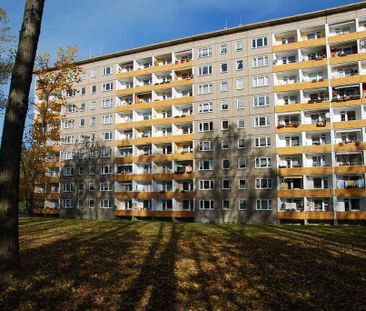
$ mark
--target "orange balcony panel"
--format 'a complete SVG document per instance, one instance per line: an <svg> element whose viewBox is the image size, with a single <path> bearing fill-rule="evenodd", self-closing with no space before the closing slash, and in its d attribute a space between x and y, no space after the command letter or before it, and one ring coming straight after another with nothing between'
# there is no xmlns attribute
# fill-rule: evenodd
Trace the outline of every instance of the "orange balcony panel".
<svg viewBox="0 0 366 311"><path fill-rule="evenodd" d="M332 196L332 189L280 189L282 190L278 190L278 196L281 197L328 197Z"/></svg>
<svg viewBox="0 0 366 311"><path fill-rule="evenodd" d="M59 210L54 208L34 208L36 209L32 209L33 214L40 215L57 215L59 214Z"/></svg>
<svg viewBox="0 0 366 311"><path fill-rule="evenodd" d="M303 146L296 146L292 147L279 147L275 150L277 150L277 154L281 155L286 154L286 155L295 154L299 154L303 153Z"/></svg>
<svg viewBox="0 0 366 311"><path fill-rule="evenodd" d="M328 86L328 80L322 80L324 81L314 82L301 82L283 85L278 85L273 87L275 93L276 92L280 92L296 90L304 89L317 88L323 88Z"/></svg>
<svg viewBox="0 0 366 311"><path fill-rule="evenodd" d="M366 195L366 189L361 188L351 189L347 188L349 189L336 189L336 196L341 197L365 197Z"/></svg>
<svg viewBox="0 0 366 311"><path fill-rule="evenodd" d="M275 52L280 52L290 50L299 49L299 42L292 42L294 43L282 44L275 45L272 47L272 51ZM280 42L279 40L278 42Z"/></svg>
<svg viewBox="0 0 366 311"><path fill-rule="evenodd" d="M334 86L344 85L351 84L356 84L361 83L364 78L364 77L359 75L356 75L352 76L340 78L337 78L331 79L331 85Z"/></svg>
<svg viewBox="0 0 366 311"><path fill-rule="evenodd" d="M356 40L360 38L362 38L366 36L366 31L361 31L363 32L355 32L347 34L333 36L328 38L329 42L330 43L334 43L348 41Z"/></svg>
<svg viewBox="0 0 366 311"><path fill-rule="evenodd" d="M362 142L356 142L352 143L340 143L334 146L335 151L353 151L366 150L366 143Z"/></svg>
<svg viewBox="0 0 366 311"><path fill-rule="evenodd" d="M327 175L332 174L332 168L330 167L304 167L300 168L279 168L278 171L278 175L282 177L283 176L289 176L308 175Z"/></svg>
<svg viewBox="0 0 366 311"><path fill-rule="evenodd" d="M133 198L140 199L154 199L152 198L161 199L171 199L175 198L180 199L193 199L195 196L195 192L181 192L175 191L177 192L124 192L119 193L115 192L113 195L114 198L121 199L129 199Z"/></svg>
<svg viewBox="0 0 366 311"><path fill-rule="evenodd" d="M337 219L342 220L366 220L366 212L338 212L336 213Z"/></svg>
<svg viewBox="0 0 366 311"><path fill-rule="evenodd" d="M299 48L304 48L317 46L326 45L326 38L317 38L319 39L315 39L300 41L299 44Z"/></svg>
<svg viewBox="0 0 366 311"><path fill-rule="evenodd" d="M130 128L134 127L143 126L148 126L162 124L171 124L176 123L191 122L193 121L193 117L194 116L190 115L189 116L181 117L173 117L156 119L146 120L137 121L121 123L117 123L115 127L118 129Z"/></svg>
<svg viewBox="0 0 366 311"><path fill-rule="evenodd" d="M49 177L51 178L47 181L50 183L59 183L60 182L60 178L58 177Z"/></svg>
<svg viewBox="0 0 366 311"><path fill-rule="evenodd" d="M154 66L149 68L136 70L132 71L119 73L115 74L115 78L118 79L122 79L124 78L136 76L149 74L155 72L170 71L180 69L189 68L193 66L192 61L188 62L185 62L181 63L164 65L158 66Z"/></svg>
<svg viewBox="0 0 366 311"><path fill-rule="evenodd" d="M318 126L315 124L303 124L296 127L290 126L286 126L281 128L277 128L276 131L276 133L280 133L278 134L285 133L305 132L310 131L323 131L330 130L330 124L328 123L324 126Z"/></svg>
<svg viewBox="0 0 366 311"><path fill-rule="evenodd" d="M348 166L348 165L346 166L339 166L335 167L335 172L338 173L366 173L366 166L362 165Z"/></svg>
<svg viewBox="0 0 366 311"><path fill-rule="evenodd" d="M358 54L354 54L342 56L334 56L329 59L330 64L332 65L345 63L356 62L362 60L366 60L366 53L360 53Z"/></svg>
<svg viewBox="0 0 366 311"><path fill-rule="evenodd" d="M47 161L46 166L51 168L63 166L61 165L65 164L61 161L54 161L52 162L48 162Z"/></svg>
<svg viewBox="0 0 366 311"><path fill-rule="evenodd" d="M178 154L156 155L144 156L128 157L114 158L114 162L117 163L126 163L145 162L162 161L181 160L179 161L188 160L193 160L193 153L180 153L182 154L176 153Z"/></svg>
<svg viewBox="0 0 366 311"><path fill-rule="evenodd" d="M304 212L278 212L277 215L278 219L295 220L303 220L305 216Z"/></svg>
<svg viewBox="0 0 366 311"><path fill-rule="evenodd" d="M323 66L327 66L327 61L325 57L324 59L299 62L281 65L273 66L273 71L276 72L287 71L292 70L296 70L306 68Z"/></svg>
<svg viewBox="0 0 366 311"><path fill-rule="evenodd" d="M190 179L194 178L194 173L181 174L171 173L163 173L159 174L132 174L116 175L114 176L114 180L119 181L130 181L134 180L138 181L151 180L174 179Z"/></svg>
<svg viewBox="0 0 366 311"><path fill-rule="evenodd" d="M334 122L333 125L334 129L343 129L352 128L365 127L366 125L366 120L352 120L352 121Z"/></svg>
<svg viewBox="0 0 366 311"><path fill-rule="evenodd" d="M360 105L366 103L366 100L362 99L355 99L357 100L352 100L337 102L332 102L332 107L338 107L355 106Z"/></svg>
<svg viewBox="0 0 366 311"><path fill-rule="evenodd" d="M317 109L324 108L328 108L329 106L329 101L322 101L324 102L316 103L310 103L312 104L306 103L301 103L295 104L283 105L275 106L275 111L276 113L289 112L300 111Z"/></svg>
<svg viewBox="0 0 366 311"><path fill-rule="evenodd" d="M165 143L183 141L193 141L193 134L184 134L180 135L165 136L153 137L149 137L130 139L116 141L116 146L135 145L143 144L158 143Z"/></svg>
<svg viewBox="0 0 366 311"><path fill-rule="evenodd" d="M142 210L116 210L114 213L115 216L120 217L163 217L167 218L171 217L176 218L193 218L195 213L194 211L162 211Z"/></svg>
<svg viewBox="0 0 366 311"><path fill-rule="evenodd" d="M303 148L303 152L306 153L326 153L331 152L332 148L332 146L330 145L320 145L316 146L311 145L313 146L304 146Z"/></svg>
<svg viewBox="0 0 366 311"><path fill-rule="evenodd" d="M334 212L305 212L305 218L311 220L333 220L334 218Z"/></svg>
<svg viewBox="0 0 366 311"><path fill-rule="evenodd" d="M140 103L129 105L116 107L115 110L116 112L131 111L138 109L145 109L154 108L165 107L173 105L186 104L193 103L193 96L189 96L189 97L176 98L167 100L148 102L144 103Z"/></svg>
<svg viewBox="0 0 366 311"><path fill-rule="evenodd" d="M156 85L150 85L135 87L134 88L120 89L116 90L116 95L118 96L127 95L125 94L139 93L150 92L148 91L163 89L180 86L190 85L194 84L193 79L185 79L183 80L178 80L169 82L171 83L167 83Z"/></svg>

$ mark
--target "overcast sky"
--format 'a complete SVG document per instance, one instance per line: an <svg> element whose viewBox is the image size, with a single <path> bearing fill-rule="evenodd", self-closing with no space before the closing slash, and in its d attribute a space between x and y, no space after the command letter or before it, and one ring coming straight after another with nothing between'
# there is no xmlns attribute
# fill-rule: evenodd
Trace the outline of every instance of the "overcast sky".
<svg viewBox="0 0 366 311"><path fill-rule="evenodd" d="M249 0L135 0L131 1L121 0L46 0L38 52L47 52L54 56L60 46L77 45L80 51L79 58L83 58L117 51L167 40L215 30L224 29L227 20L228 27L237 26L240 22L244 24L297 14L357 2L356 0L261 0L257 1ZM8 13L12 33L17 35L21 25L24 7L24 0L1 0L0 7L5 8ZM0 118L0 133L2 130L2 122Z"/></svg>

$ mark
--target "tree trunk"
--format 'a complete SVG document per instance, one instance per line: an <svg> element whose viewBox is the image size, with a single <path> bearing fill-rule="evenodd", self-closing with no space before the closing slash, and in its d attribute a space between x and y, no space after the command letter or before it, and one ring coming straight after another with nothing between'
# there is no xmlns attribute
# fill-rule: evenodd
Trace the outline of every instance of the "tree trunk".
<svg viewBox="0 0 366 311"><path fill-rule="evenodd" d="M44 4L44 0L26 0L22 26L20 34L15 64L12 73L7 108L5 116L3 133L0 152L0 271L15 271L19 266L18 212L19 182L20 160L24 127L28 106L29 92L32 80L32 74L39 37Z"/></svg>

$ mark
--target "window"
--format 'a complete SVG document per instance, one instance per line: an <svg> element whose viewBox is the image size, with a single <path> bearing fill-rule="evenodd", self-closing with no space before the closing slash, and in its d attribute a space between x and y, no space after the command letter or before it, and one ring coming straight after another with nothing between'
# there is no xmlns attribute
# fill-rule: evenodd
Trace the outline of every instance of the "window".
<svg viewBox="0 0 366 311"><path fill-rule="evenodd" d="M112 132L103 132L102 135L102 140L112 140Z"/></svg>
<svg viewBox="0 0 366 311"><path fill-rule="evenodd" d="M213 110L213 106L212 102L206 102L208 103L203 103L199 104L199 111L197 112L201 113L205 113L212 112Z"/></svg>
<svg viewBox="0 0 366 311"><path fill-rule="evenodd" d="M213 142L211 141L200 141L199 144L199 150L202 151L209 151L213 150Z"/></svg>
<svg viewBox="0 0 366 311"><path fill-rule="evenodd" d="M69 105L66 105L65 109L65 113L71 113L76 111L76 109L75 105L71 104L67 104Z"/></svg>
<svg viewBox="0 0 366 311"><path fill-rule="evenodd" d="M268 116L259 116L254 118L254 127L263 127L268 126L270 125L269 118Z"/></svg>
<svg viewBox="0 0 366 311"><path fill-rule="evenodd" d="M229 128L229 121L227 120L222 120L221 123L221 130L228 130Z"/></svg>
<svg viewBox="0 0 366 311"><path fill-rule="evenodd" d="M227 63L223 63L221 64L220 65L220 73L227 73L228 71L228 65Z"/></svg>
<svg viewBox="0 0 366 311"><path fill-rule="evenodd" d="M246 200L244 199L240 199L239 202L239 210L246 210L246 205L247 207Z"/></svg>
<svg viewBox="0 0 366 311"><path fill-rule="evenodd" d="M90 105L90 109L92 110L96 109L96 101L91 101Z"/></svg>
<svg viewBox="0 0 366 311"><path fill-rule="evenodd" d="M81 118L80 121L80 127L84 127L85 125L85 118Z"/></svg>
<svg viewBox="0 0 366 311"><path fill-rule="evenodd" d="M221 103L221 110L228 110L229 109L229 105L227 100L222 100Z"/></svg>
<svg viewBox="0 0 366 311"><path fill-rule="evenodd" d="M244 118L238 118L237 121L237 127L238 129L245 128L245 123Z"/></svg>
<svg viewBox="0 0 366 311"><path fill-rule="evenodd" d="M112 124L112 115L105 115L103 116L102 117L102 124L106 125L111 124Z"/></svg>
<svg viewBox="0 0 366 311"><path fill-rule="evenodd" d="M111 208L112 206L112 201L107 199L102 199L100 202L100 208Z"/></svg>
<svg viewBox="0 0 366 311"><path fill-rule="evenodd" d="M242 189L246 189L246 180L244 179L240 179L239 182L238 188L242 190Z"/></svg>
<svg viewBox="0 0 366 311"><path fill-rule="evenodd" d="M245 138L238 138L238 149L242 149L246 147L246 143Z"/></svg>
<svg viewBox="0 0 366 311"><path fill-rule="evenodd" d="M243 42L241 41L236 41L235 44L235 51L242 51L243 49Z"/></svg>
<svg viewBox="0 0 366 311"><path fill-rule="evenodd" d="M65 208L70 208L74 207L72 205L72 200L70 199L65 199L63 200L62 201L62 206Z"/></svg>
<svg viewBox="0 0 366 311"><path fill-rule="evenodd" d="M208 57L212 55L212 48L210 47L205 47L198 50L198 58Z"/></svg>
<svg viewBox="0 0 366 311"><path fill-rule="evenodd" d="M212 180L199 180L199 189L202 190L213 190L214 188L214 181Z"/></svg>
<svg viewBox="0 0 366 311"><path fill-rule="evenodd" d="M207 94L212 93L213 89L212 84L203 84L198 86L198 94Z"/></svg>
<svg viewBox="0 0 366 311"><path fill-rule="evenodd" d="M260 57L256 57L252 59L252 67L254 68L259 67L263 67L268 65L268 57L266 56L262 56Z"/></svg>
<svg viewBox="0 0 366 311"><path fill-rule="evenodd" d="M267 37L260 37L252 39L252 48L258 48L262 47L267 46Z"/></svg>
<svg viewBox="0 0 366 311"><path fill-rule="evenodd" d="M229 210L230 208L230 201L228 200L222 200L222 209L225 210Z"/></svg>
<svg viewBox="0 0 366 311"><path fill-rule="evenodd" d="M103 67L102 74L105 75L110 75L112 74L112 70L111 67L107 66L108 67Z"/></svg>
<svg viewBox="0 0 366 311"><path fill-rule="evenodd" d="M281 39L281 43L284 44L294 43L295 41L295 37L284 37L282 38Z"/></svg>
<svg viewBox="0 0 366 311"><path fill-rule="evenodd" d="M96 76L96 69L91 69L90 74L91 78L95 78Z"/></svg>
<svg viewBox="0 0 366 311"><path fill-rule="evenodd" d="M213 161L211 160L200 160L199 163L199 170L213 170Z"/></svg>
<svg viewBox="0 0 366 311"><path fill-rule="evenodd" d="M66 176L72 176L73 174L73 167L63 167L63 175Z"/></svg>
<svg viewBox="0 0 366 311"><path fill-rule="evenodd" d="M68 160L74 159L73 158L74 155L72 151L66 151L64 152L63 153L63 159Z"/></svg>
<svg viewBox="0 0 366 311"><path fill-rule="evenodd" d="M67 90L66 93L66 97L74 97L76 94L76 90L72 89L74 90Z"/></svg>
<svg viewBox="0 0 366 311"><path fill-rule="evenodd" d="M213 210L214 208L214 201L212 200L200 200L199 203L199 209L202 210Z"/></svg>
<svg viewBox="0 0 366 311"><path fill-rule="evenodd" d="M90 120L90 126L95 126L96 124L96 117L91 117Z"/></svg>
<svg viewBox="0 0 366 311"><path fill-rule="evenodd" d="M64 183L63 186L63 192L72 192L72 183Z"/></svg>
<svg viewBox="0 0 366 311"><path fill-rule="evenodd" d="M101 151L101 157L102 157L106 158L111 157L112 151L112 149L110 148L103 148Z"/></svg>
<svg viewBox="0 0 366 311"><path fill-rule="evenodd" d="M85 95L86 93L86 88L85 87L81 87L80 89L80 93L81 95Z"/></svg>
<svg viewBox="0 0 366 311"><path fill-rule="evenodd" d="M65 139L63 139L65 144L73 144L74 142L74 136L72 135L68 135L63 138Z"/></svg>
<svg viewBox="0 0 366 311"><path fill-rule="evenodd" d="M90 192L93 192L95 190L94 185L93 183L89 183L88 188Z"/></svg>
<svg viewBox="0 0 366 311"><path fill-rule="evenodd" d="M255 158L255 167L258 168L268 168L272 167L271 158L269 157L262 157L258 158Z"/></svg>
<svg viewBox="0 0 366 311"><path fill-rule="evenodd" d="M74 120L72 119L65 119L63 122L63 128L67 129L68 128L73 128L74 126Z"/></svg>
<svg viewBox="0 0 366 311"><path fill-rule="evenodd" d="M222 43L224 44L220 44L220 54L222 55L227 54L228 50L228 48L227 43Z"/></svg>
<svg viewBox="0 0 366 311"><path fill-rule="evenodd" d="M244 109L245 105L244 107L244 98L238 98L236 99L237 109Z"/></svg>
<svg viewBox="0 0 366 311"><path fill-rule="evenodd" d="M222 189L225 190L230 190L231 186L231 181L228 179L223 179L222 182Z"/></svg>
<svg viewBox="0 0 366 311"><path fill-rule="evenodd" d="M103 91L109 91L113 90L113 82L106 82L108 83L103 83L102 86Z"/></svg>
<svg viewBox="0 0 366 311"><path fill-rule="evenodd" d="M261 107L269 105L269 96L257 96L253 97L253 107Z"/></svg>
<svg viewBox="0 0 366 311"><path fill-rule="evenodd" d="M86 72L84 71L80 73L80 78L81 80L85 80L86 78Z"/></svg>
<svg viewBox="0 0 366 311"><path fill-rule="evenodd" d="M246 160L243 158L239 158L238 161L238 169L245 169L246 167Z"/></svg>
<svg viewBox="0 0 366 311"><path fill-rule="evenodd" d="M256 189L272 189L272 179L270 178L257 178L255 182L255 185Z"/></svg>
<svg viewBox="0 0 366 311"><path fill-rule="evenodd" d="M226 159L223 159L222 162L222 169L230 169L230 160Z"/></svg>
<svg viewBox="0 0 366 311"><path fill-rule="evenodd" d="M220 82L220 91L223 92L227 92L228 90L228 83L227 81L224 81Z"/></svg>
<svg viewBox="0 0 366 311"><path fill-rule="evenodd" d="M102 100L101 104L102 108L109 108L113 106L113 99L109 98L107 99L102 99Z"/></svg>
<svg viewBox="0 0 366 311"><path fill-rule="evenodd" d="M102 165L101 168L101 174L104 175L112 174L112 166L110 165Z"/></svg>
<svg viewBox="0 0 366 311"><path fill-rule="evenodd" d="M236 82L236 88L237 90L244 89L244 79L237 79Z"/></svg>
<svg viewBox="0 0 366 311"><path fill-rule="evenodd" d="M92 85L91 88L91 93L94 94L97 92L97 86L96 85Z"/></svg>
<svg viewBox="0 0 366 311"><path fill-rule="evenodd" d="M221 144L222 151L223 150L228 150L230 147L230 143L229 139L225 138L227 139L222 139Z"/></svg>
<svg viewBox="0 0 366 311"><path fill-rule="evenodd" d="M257 76L259 77L254 77L253 80L252 86L255 87L259 87L268 86L269 84L269 80L268 76Z"/></svg>
<svg viewBox="0 0 366 311"><path fill-rule="evenodd" d="M212 65L207 65L203 66L200 66L198 69L198 75L201 76L208 75L212 74Z"/></svg>
<svg viewBox="0 0 366 311"><path fill-rule="evenodd" d="M211 121L207 122L200 122L199 125L199 132L202 132L213 131L213 122Z"/></svg>
<svg viewBox="0 0 366 311"><path fill-rule="evenodd" d="M314 32L308 33L306 36L308 41L309 40L322 38L322 35L320 31L318 32Z"/></svg>
<svg viewBox="0 0 366 311"><path fill-rule="evenodd" d="M79 112L81 112L85 111L86 105L84 102L80 104Z"/></svg>
<svg viewBox="0 0 366 311"><path fill-rule="evenodd" d="M255 147L267 147L271 146L271 137L255 137L254 141L255 143Z"/></svg>
<svg viewBox="0 0 366 311"><path fill-rule="evenodd" d="M94 208L95 207L95 203L94 199L90 199L89 202L89 208Z"/></svg>
<svg viewBox="0 0 366 311"><path fill-rule="evenodd" d="M100 185L100 191L112 191L112 182L108 182L110 181L106 182L101 182Z"/></svg>
<svg viewBox="0 0 366 311"><path fill-rule="evenodd" d="M272 210L272 200L270 199L258 199L256 202L256 210Z"/></svg>
<svg viewBox="0 0 366 311"><path fill-rule="evenodd" d="M236 63L236 70L242 70L244 67L244 61L242 60L237 60Z"/></svg>

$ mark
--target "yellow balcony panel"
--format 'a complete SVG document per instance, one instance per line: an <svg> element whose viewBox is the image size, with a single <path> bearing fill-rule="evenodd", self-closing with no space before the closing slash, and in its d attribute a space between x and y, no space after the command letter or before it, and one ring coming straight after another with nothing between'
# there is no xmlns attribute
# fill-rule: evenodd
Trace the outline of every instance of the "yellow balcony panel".
<svg viewBox="0 0 366 311"><path fill-rule="evenodd" d="M179 160L177 161L192 160L194 159L193 153L179 153L177 154L158 155L142 156L128 157L114 158L114 162L117 163L127 163L146 162L164 161Z"/></svg>
<svg viewBox="0 0 366 311"><path fill-rule="evenodd" d="M118 79L122 79L124 78L136 76L150 74L155 72L170 71L180 69L188 68L192 67L192 61L188 62L184 62L175 64L170 64L158 66L154 66L149 68L136 70L132 71L115 74L115 78Z"/></svg>
<svg viewBox="0 0 366 311"><path fill-rule="evenodd" d="M314 103L310 103L312 104L306 103L302 103L285 105L281 105L275 106L275 113L290 112L298 111L311 110L323 108L328 108L329 106L329 101L322 101L324 102Z"/></svg>
<svg viewBox="0 0 366 311"><path fill-rule="evenodd" d="M59 214L59 210L54 208L34 208L36 209L32 209L33 214L40 215L57 215Z"/></svg>
<svg viewBox="0 0 366 311"><path fill-rule="evenodd" d="M171 199L175 198L180 199L193 199L195 195L195 192L181 192L177 191L175 192L127 192L115 193L114 192L113 197L119 199L130 199L134 198L139 199L153 199L151 198L160 199Z"/></svg>
<svg viewBox="0 0 366 311"><path fill-rule="evenodd" d="M191 85L193 84L193 79L186 79L182 80L178 80L167 83L155 85L148 85L135 87L131 88L121 89L116 90L116 95L119 96L136 93L142 93L149 92L149 91L162 89L180 86Z"/></svg>
<svg viewBox="0 0 366 311"><path fill-rule="evenodd" d="M349 143L340 143L335 145L334 147L335 151L353 151L366 150L366 143L362 142L351 142Z"/></svg>
<svg viewBox="0 0 366 311"><path fill-rule="evenodd" d="M326 153L331 152L332 148L332 146L330 145L313 145L309 146L304 146L303 148L303 152L306 153Z"/></svg>
<svg viewBox="0 0 366 311"><path fill-rule="evenodd" d="M279 168L278 171L278 175L282 177L285 176L289 176L310 175L327 175L332 174L332 168L330 167L303 167L299 168Z"/></svg>
<svg viewBox="0 0 366 311"><path fill-rule="evenodd" d="M351 212L337 212L336 215L337 219L342 220L366 220L366 212L362 212L355 211Z"/></svg>
<svg viewBox="0 0 366 311"><path fill-rule="evenodd" d="M291 147L279 147L275 150L278 152L276 153L280 155L287 154L285 155L295 154L299 154L303 153L303 146L295 146Z"/></svg>
<svg viewBox="0 0 366 311"><path fill-rule="evenodd" d="M186 104L193 103L193 95L188 97L177 98L166 100L140 103L129 105L116 107L115 110L116 112L131 111L139 109L145 109L154 108L165 107L173 105Z"/></svg>
<svg viewBox="0 0 366 311"><path fill-rule="evenodd" d="M366 100L362 99L354 99L356 100L351 100L336 102L332 102L332 107L339 107L354 106L361 105L366 103Z"/></svg>
<svg viewBox="0 0 366 311"><path fill-rule="evenodd" d="M116 210L114 213L115 216L120 217L162 217L167 218L171 217L176 218L193 218L195 213L194 211L162 211L142 210Z"/></svg>
<svg viewBox="0 0 366 311"><path fill-rule="evenodd" d="M278 219L291 220L303 220L305 215L304 216L304 212L279 212L277 213L277 217Z"/></svg>
<svg viewBox="0 0 366 311"><path fill-rule="evenodd" d="M352 121L334 122L333 125L334 129L341 129L354 128L365 127L366 125L366 120L352 120Z"/></svg>
<svg viewBox="0 0 366 311"><path fill-rule="evenodd" d="M323 88L328 86L328 80L322 80L324 81L310 82L301 82L288 84L282 85L273 86L274 92L282 92L296 90L304 89L317 88Z"/></svg>
<svg viewBox="0 0 366 311"><path fill-rule="evenodd" d="M365 79L363 76L357 75L353 75L355 76L352 76L340 78L331 79L331 85L334 86L344 85L351 84L357 84L363 82L361 81Z"/></svg>
<svg viewBox="0 0 366 311"><path fill-rule="evenodd" d="M357 174L366 173L366 166L362 165L358 165L350 166L347 165L343 166L339 166L335 167L335 172L338 173L355 173Z"/></svg>
<svg viewBox="0 0 366 311"><path fill-rule="evenodd" d="M134 127L147 126L163 124L171 124L175 123L192 122L193 120L193 116L192 115L188 116L182 117L175 118L177 117L164 118L145 120L131 122L119 123L116 124L116 128L119 129L130 128Z"/></svg>
<svg viewBox="0 0 366 311"><path fill-rule="evenodd" d="M194 173L181 174L171 173L163 173L159 174L132 174L116 175L114 176L114 180L119 181L130 181L134 180L138 181L151 180L174 179L190 179L194 178Z"/></svg>
<svg viewBox="0 0 366 311"><path fill-rule="evenodd" d="M332 189L280 189L282 190L278 190L278 197L328 197L332 196Z"/></svg>
<svg viewBox="0 0 366 311"><path fill-rule="evenodd" d="M356 40L360 38L362 38L366 36L366 31L361 31L363 32L355 32L347 34L338 35L334 36L328 38L329 42L330 43L334 43L348 41Z"/></svg>
<svg viewBox="0 0 366 311"><path fill-rule="evenodd" d="M280 52L290 50L299 49L299 42L292 42L294 43L282 44L275 45L272 47L272 51L275 52Z"/></svg>
<svg viewBox="0 0 366 311"><path fill-rule="evenodd" d="M296 70L306 68L323 66L327 66L327 61L324 57L324 59L299 62L288 64L273 66L273 71L276 72L287 71L292 70Z"/></svg>
<svg viewBox="0 0 366 311"><path fill-rule="evenodd" d="M311 220L333 220L334 218L334 212L305 212L304 215L306 219Z"/></svg>
<svg viewBox="0 0 366 311"><path fill-rule="evenodd" d="M326 45L326 38L317 38L319 39L315 39L300 41L298 45L299 45L299 48L304 48L317 46Z"/></svg>
<svg viewBox="0 0 366 311"><path fill-rule="evenodd" d="M130 139L116 141L116 146L134 145L156 143L166 143L182 141L193 141L193 134L183 134L181 135L164 136L154 137L149 137Z"/></svg>
<svg viewBox="0 0 366 311"><path fill-rule="evenodd" d="M341 197L365 197L366 195L366 189L362 188L351 189L347 188L349 189L336 189L336 196Z"/></svg>
<svg viewBox="0 0 366 311"><path fill-rule="evenodd" d="M302 124L298 126L292 126L286 125L288 126L278 128L276 129L276 133L280 134L283 133L292 133L299 132L318 131L323 131L330 130L330 124L328 123L324 125L326 126L318 126L315 124Z"/></svg>
<svg viewBox="0 0 366 311"><path fill-rule="evenodd" d="M366 53L360 53L358 54L354 54L342 56L332 56L329 60L330 64L333 65L345 63L356 62L362 60L366 60Z"/></svg>

